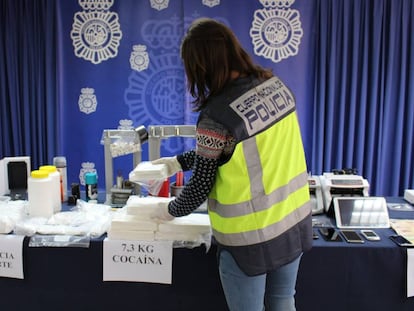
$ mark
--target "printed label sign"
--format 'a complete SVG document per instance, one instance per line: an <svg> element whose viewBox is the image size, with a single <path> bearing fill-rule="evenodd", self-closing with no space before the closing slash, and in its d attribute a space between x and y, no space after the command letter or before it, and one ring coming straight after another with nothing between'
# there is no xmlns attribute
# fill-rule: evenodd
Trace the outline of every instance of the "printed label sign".
<svg viewBox="0 0 414 311"><path fill-rule="evenodd" d="M172 266L172 241L126 241L105 239L103 247L103 281L119 281L142 282L156 283L171 284Z"/></svg>
<svg viewBox="0 0 414 311"><path fill-rule="evenodd" d="M23 271L23 244L24 236L14 235L0 235L0 276L3 277L22 279L24 278Z"/></svg>

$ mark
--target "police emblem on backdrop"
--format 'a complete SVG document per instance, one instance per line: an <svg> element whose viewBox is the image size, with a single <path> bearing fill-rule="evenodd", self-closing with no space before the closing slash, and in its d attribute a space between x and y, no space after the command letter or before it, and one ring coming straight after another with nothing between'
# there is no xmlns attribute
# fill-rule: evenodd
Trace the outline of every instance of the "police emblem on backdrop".
<svg viewBox="0 0 414 311"><path fill-rule="evenodd" d="M160 11L161 10L168 8L169 2L169 0L150 0L151 9L152 8L153 8Z"/></svg>
<svg viewBox="0 0 414 311"><path fill-rule="evenodd" d="M255 54L271 60L276 63L298 53L300 41L303 35L303 31L301 26L300 15L299 11L288 8L295 0L277 1L272 1L260 0L265 8L254 11L254 17L250 31Z"/></svg>
<svg viewBox="0 0 414 311"><path fill-rule="evenodd" d="M218 5L220 4L220 0L202 0L202 4L209 7L213 7Z"/></svg>
<svg viewBox="0 0 414 311"><path fill-rule="evenodd" d="M97 173L97 171L95 168L95 163L91 162L84 162L82 163L81 164L81 168L79 172L79 180L81 185L85 186L85 174L89 172L92 173Z"/></svg>
<svg viewBox="0 0 414 311"><path fill-rule="evenodd" d="M79 97L78 103L80 111L86 114L89 114L96 111L97 104L97 100L93 88L82 88L81 90L81 94Z"/></svg>
<svg viewBox="0 0 414 311"><path fill-rule="evenodd" d="M149 62L149 57L147 52L146 51L146 46L144 45L134 45L133 47L133 51L130 56L130 65L132 69L138 71L142 71L148 68Z"/></svg>
<svg viewBox="0 0 414 311"><path fill-rule="evenodd" d="M79 0L79 5L85 10L81 12L77 12L74 16L74 21L72 26L71 37L74 48L75 55L93 63L98 64L110 58L116 57L118 53L118 49L122 35L118 18L118 14L107 10L113 5L114 0L104 0L100 1L90 0Z"/></svg>

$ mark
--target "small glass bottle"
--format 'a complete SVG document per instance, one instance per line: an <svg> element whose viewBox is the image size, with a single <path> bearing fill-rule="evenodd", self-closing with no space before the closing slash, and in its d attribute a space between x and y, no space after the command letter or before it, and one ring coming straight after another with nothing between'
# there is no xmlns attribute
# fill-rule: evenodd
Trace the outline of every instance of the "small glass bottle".
<svg viewBox="0 0 414 311"><path fill-rule="evenodd" d="M97 178L97 174L93 172L87 172L85 175L86 198L86 201L95 200L97 200L98 196Z"/></svg>
<svg viewBox="0 0 414 311"><path fill-rule="evenodd" d="M67 176L67 166L66 157L62 156L58 156L53 158L53 164L54 164L61 175L61 200L62 202L66 202L68 198L67 189L68 191Z"/></svg>

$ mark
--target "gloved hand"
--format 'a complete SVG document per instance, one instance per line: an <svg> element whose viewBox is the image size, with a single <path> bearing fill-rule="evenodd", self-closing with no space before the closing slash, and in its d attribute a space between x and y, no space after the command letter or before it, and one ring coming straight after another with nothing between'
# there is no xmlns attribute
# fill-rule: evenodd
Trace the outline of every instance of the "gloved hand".
<svg viewBox="0 0 414 311"><path fill-rule="evenodd" d="M169 201L165 201L167 202L160 202L156 205L158 205L154 210L154 211L150 216L151 219L153 220L162 222L169 221L173 220L175 217L170 214L169 215L168 208Z"/></svg>
<svg viewBox="0 0 414 311"><path fill-rule="evenodd" d="M172 157L164 157L151 161L152 164L165 164L167 168L167 174L168 176L172 176L176 174L177 172L182 170L180 163L178 161L176 156Z"/></svg>

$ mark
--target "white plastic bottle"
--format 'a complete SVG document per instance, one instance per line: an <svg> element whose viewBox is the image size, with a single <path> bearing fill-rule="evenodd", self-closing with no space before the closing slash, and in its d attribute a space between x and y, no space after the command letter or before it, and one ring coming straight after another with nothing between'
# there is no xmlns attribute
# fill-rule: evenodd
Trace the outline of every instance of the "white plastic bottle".
<svg viewBox="0 0 414 311"><path fill-rule="evenodd" d="M54 157L53 162L59 172L60 172L61 176L61 200L62 202L66 202L68 198L67 189L68 191L67 176L67 164L66 157L62 156L56 156L58 157Z"/></svg>
<svg viewBox="0 0 414 311"><path fill-rule="evenodd" d="M52 180L52 188L51 190L53 194L53 204L54 212L56 213L60 212L62 208L61 197L61 176L59 172L56 167L57 166L49 165L44 165L39 167L39 170L44 170L48 172Z"/></svg>
<svg viewBox="0 0 414 311"><path fill-rule="evenodd" d="M46 170L33 170L28 180L28 213L30 217L44 217L49 218L54 214L53 199L53 191L52 193L53 183L52 179Z"/></svg>

